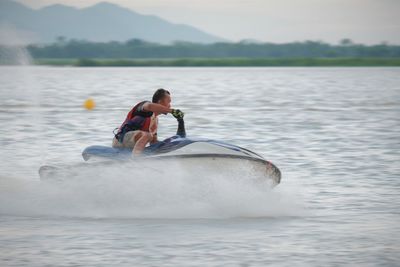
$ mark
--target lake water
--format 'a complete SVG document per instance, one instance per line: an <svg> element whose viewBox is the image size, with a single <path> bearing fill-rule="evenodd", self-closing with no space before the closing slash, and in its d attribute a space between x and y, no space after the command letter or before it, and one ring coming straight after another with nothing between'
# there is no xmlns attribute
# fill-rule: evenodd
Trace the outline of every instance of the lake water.
<svg viewBox="0 0 400 267"><path fill-rule="evenodd" d="M277 266L400 266L400 68L75 68L29 67L0 67L0 247L0 266L264 266L268 264ZM271 190L247 185L238 177L221 177L205 170L195 177L184 177L171 173L154 177L146 175L132 179L120 173L104 178L57 185L40 182L37 171L41 165L72 164L82 162L81 152L88 145L110 145L112 137L112 130L120 124L129 110L136 102L150 98L155 89L163 86L172 92L173 106L184 110L188 136L218 139L251 149L276 164L283 173L281 184ZM160 116L159 135L161 139L175 134L176 122L171 116ZM91 96L98 106L92 111L85 110L81 105Z"/></svg>

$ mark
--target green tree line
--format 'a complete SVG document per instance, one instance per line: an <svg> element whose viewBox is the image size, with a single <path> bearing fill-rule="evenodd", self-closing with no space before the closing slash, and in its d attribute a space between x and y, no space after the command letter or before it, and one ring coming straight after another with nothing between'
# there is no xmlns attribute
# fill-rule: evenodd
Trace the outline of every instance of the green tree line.
<svg viewBox="0 0 400 267"><path fill-rule="evenodd" d="M55 43L43 45L34 44L26 47L33 58L52 58L56 59L81 58L126 59L158 59L181 58L400 58L400 46L386 44L372 45L354 44L350 39L343 39L340 44L335 45L314 41L296 42L283 44L239 42L237 43L221 43L205 44L182 42L176 42L170 45L153 43L137 39L133 39L125 42L92 42L77 40L70 40L60 37Z"/></svg>

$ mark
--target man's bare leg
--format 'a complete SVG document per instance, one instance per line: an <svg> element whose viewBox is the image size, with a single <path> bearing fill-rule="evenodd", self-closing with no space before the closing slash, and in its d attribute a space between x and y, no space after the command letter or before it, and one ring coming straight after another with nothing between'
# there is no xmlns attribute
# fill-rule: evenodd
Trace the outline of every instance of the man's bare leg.
<svg viewBox="0 0 400 267"><path fill-rule="evenodd" d="M145 147L152 139L152 134L148 133L149 132L139 131L134 137L136 141L132 153L135 156L140 155L143 151Z"/></svg>

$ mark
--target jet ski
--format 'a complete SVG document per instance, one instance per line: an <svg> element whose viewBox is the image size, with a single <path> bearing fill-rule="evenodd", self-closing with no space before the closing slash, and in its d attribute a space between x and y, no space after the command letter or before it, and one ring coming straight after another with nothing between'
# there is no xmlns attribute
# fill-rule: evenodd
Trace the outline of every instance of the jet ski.
<svg viewBox="0 0 400 267"><path fill-rule="evenodd" d="M77 176L92 176L98 174L101 167L101 174L107 173L107 169L116 169L123 173L128 173L132 176L142 175L144 169L146 173L165 174L175 173L179 171L187 172L187 174L200 173L206 170L210 173L239 177L246 177L259 182L266 181L270 182L272 186L279 184L281 179L281 172L275 165L258 154L247 149L227 143L209 139L186 138L183 121L179 123L177 134L165 140L146 147L141 156L136 157L132 157L132 150L124 148L115 148L96 145L87 147L81 154L85 162L72 166L42 166L39 171L40 176L42 180L57 180L70 179ZM108 174L113 175L113 170Z"/></svg>

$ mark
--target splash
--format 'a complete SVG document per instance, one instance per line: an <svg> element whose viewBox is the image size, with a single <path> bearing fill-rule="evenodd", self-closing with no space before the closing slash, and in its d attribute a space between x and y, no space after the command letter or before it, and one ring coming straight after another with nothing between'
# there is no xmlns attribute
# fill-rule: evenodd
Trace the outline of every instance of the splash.
<svg viewBox="0 0 400 267"><path fill-rule="evenodd" d="M125 170L110 167L104 168L96 168L97 173L83 174L77 179L72 179L61 182L47 182L8 180L4 179L0 180L0 214L7 214L25 216L59 216L93 218L164 218L171 219L194 218L223 218L295 216L300 215L300 209L289 195L270 188L271 184L267 182L259 183L250 171L245 178L242 173L237 175L212 172L207 170L185 171L176 167L174 172L163 172L159 170L149 170L127 174Z"/></svg>
<svg viewBox="0 0 400 267"><path fill-rule="evenodd" d="M13 25L2 23L0 26L0 65L15 65L24 66L31 65L32 59L30 55L26 49L27 44L28 44L33 40L33 36L29 33L17 30Z"/></svg>

